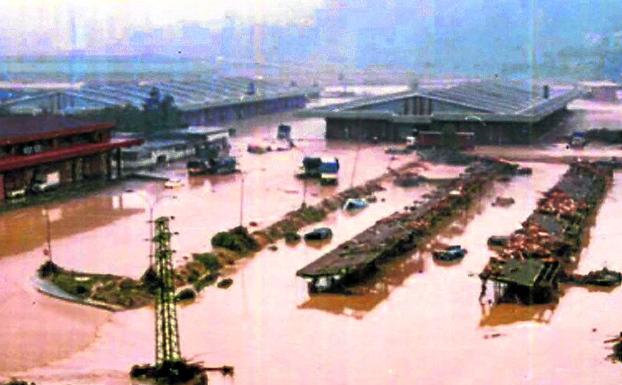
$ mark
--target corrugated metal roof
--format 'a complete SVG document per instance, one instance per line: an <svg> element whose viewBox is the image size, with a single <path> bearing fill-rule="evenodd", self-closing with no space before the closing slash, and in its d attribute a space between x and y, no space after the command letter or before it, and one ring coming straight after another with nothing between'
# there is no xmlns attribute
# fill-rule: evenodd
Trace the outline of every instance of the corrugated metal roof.
<svg viewBox="0 0 622 385"><path fill-rule="evenodd" d="M54 162L66 159L94 154L118 148L124 148L139 145L143 141L140 139L114 139L106 142L97 143L77 144L70 147L56 149L46 151L31 155L13 155L4 157L0 159L0 172L38 165L45 163Z"/></svg>
<svg viewBox="0 0 622 385"><path fill-rule="evenodd" d="M115 125L112 123L90 122L68 118L63 116L46 115L42 116L34 116L28 117L24 116L4 117L0 117L0 144L10 144L23 143L32 141L95 131L101 129L112 129Z"/></svg>
<svg viewBox="0 0 622 385"><path fill-rule="evenodd" d="M85 85L79 89L67 91L56 91L51 94L35 93L28 97L23 97L18 100L8 100L1 104L11 105L28 102L44 97L65 94L75 98L81 98L90 103L102 105L132 105L141 109L153 86L158 88L162 96L169 95L173 97L177 106L182 110L189 110L208 107L214 105L238 104L243 100L253 101L265 98L274 98L283 96L300 95L306 94L310 90L299 87L292 87L263 80L241 77L213 77L200 80L186 81L110 83L94 84ZM255 92L251 95L246 94L253 83Z"/></svg>
<svg viewBox="0 0 622 385"><path fill-rule="evenodd" d="M484 120L490 118L496 121L505 120L522 120L529 121L538 120L566 106L565 105L582 94L574 88L558 89L549 87L549 98L544 98L544 85L535 86L522 82L495 80L485 80L462 83L448 88L408 91L368 98L358 99L350 102L324 106L306 110L298 115L307 116L341 118L371 118L372 115L380 119L399 120L406 120L425 117L429 119L441 118L446 119L463 119L465 114L477 113ZM430 115L413 115L401 114L390 111L375 111L372 107L388 102L404 100L413 97L421 97L467 108L470 112L465 112L460 110L436 112L433 109Z"/></svg>

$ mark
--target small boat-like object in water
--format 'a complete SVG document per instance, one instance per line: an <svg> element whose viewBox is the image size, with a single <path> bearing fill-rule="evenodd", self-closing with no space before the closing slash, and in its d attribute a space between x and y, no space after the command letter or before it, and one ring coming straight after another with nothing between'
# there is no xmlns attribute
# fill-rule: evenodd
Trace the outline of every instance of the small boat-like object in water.
<svg viewBox="0 0 622 385"><path fill-rule="evenodd" d="M434 259L445 262L450 262L459 260L463 258L466 253L466 249L465 249L458 245L453 245L445 248L434 250L432 254Z"/></svg>

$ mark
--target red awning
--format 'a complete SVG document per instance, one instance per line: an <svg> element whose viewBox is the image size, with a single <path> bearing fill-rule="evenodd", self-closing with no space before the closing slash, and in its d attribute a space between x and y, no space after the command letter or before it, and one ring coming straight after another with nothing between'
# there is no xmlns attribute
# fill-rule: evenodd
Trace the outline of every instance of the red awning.
<svg viewBox="0 0 622 385"><path fill-rule="evenodd" d="M108 142L74 145L70 147L46 151L31 155L19 155L0 158L0 172L28 167L46 163L55 162L82 156L91 155L111 150L117 148L129 147L142 144L142 139L114 139Z"/></svg>

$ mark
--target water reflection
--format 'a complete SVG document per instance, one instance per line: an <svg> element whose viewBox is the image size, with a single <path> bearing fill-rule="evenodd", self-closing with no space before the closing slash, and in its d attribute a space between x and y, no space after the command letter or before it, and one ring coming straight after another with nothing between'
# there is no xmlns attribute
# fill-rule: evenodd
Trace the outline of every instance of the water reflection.
<svg viewBox="0 0 622 385"><path fill-rule="evenodd" d="M392 291L397 288L403 286L404 282L415 273L424 273L426 265L426 260L431 260L431 250L447 245L446 241L463 234L469 222L475 217L483 212L484 207L482 203L478 201L472 204L468 209L458 214L457 218L444 229L435 237L424 242L414 253L394 259L380 265L375 273L348 289L348 295L336 294L314 294L305 302L297 307L304 309L316 309L339 315L349 316L357 319L361 319L389 297ZM437 265L449 268L460 263L443 263L434 261ZM490 199L492 192L487 192L484 196Z"/></svg>
<svg viewBox="0 0 622 385"><path fill-rule="evenodd" d="M519 322L534 322L546 324L551 322L557 303L542 305L534 305L528 306L516 304L498 304L484 302L480 303L482 316L479 327L492 327L513 324Z"/></svg>
<svg viewBox="0 0 622 385"><path fill-rule="evenodd" d="M393 260L379 267L378 271L363 283L353 287L348 295L338 294L319 294L313 295L305 302L297 307L301 309L311 309L320 310L331 313L361 319L389 296L393 289L402 286L406 279L416 273L423 273L425 269L425 262L421 255L404 257Z"/></svg>
<svg viewBox="0 0 622 385"><path fill-rule="evenodd" d="M95 196L84 199L80 199L65 203L48 206L51 224L51 231L52 239L62 239L100 227L107 226L122 218L143 212L144 208L137 207L131 204L126 208L126 194ZM0 257L22 253L40 247L46 240L46 222L43 205L29 208L21 209L0 216Z"/></svg>

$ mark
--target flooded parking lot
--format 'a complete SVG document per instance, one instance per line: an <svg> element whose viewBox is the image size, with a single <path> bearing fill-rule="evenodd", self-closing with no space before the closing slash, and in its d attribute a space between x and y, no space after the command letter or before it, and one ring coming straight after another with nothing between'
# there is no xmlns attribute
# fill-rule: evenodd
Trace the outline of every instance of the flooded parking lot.
<svg viewBox="0 0 622 385"><path fill-rule="evenodd" d="M618 383L622 369L604 359L610 353L602 341L619 332L619 321L614 310L622 299L619 288L609 292L577 288L567 289L556 306L533 306L502 305L490 310L478 302L481 283L477 276L491 255L485 242L490 235L509 235L530 213L543 192L552 187L568 166L561 164L529 162L534 174L496 183L490 192L434 241L464 246L469 254L457 264L438 264L426 250L390 262L349 296L327 295L308 296L305 282L294 275L297 270L432 189L427 185L404 189L387 183L377 202L355 215L337 211L313 228L325 225L334 229L332 242L316 247L302 243L292 247L278 241L276 251L266 250L240 262L230 273L235 284L225 291L212 286L201 293L197 302L179 309L182 353L187 357L214 366L225 364L236 366L234 379L211 374L211 384L453 384L494 383L505 384L587 384L595 378L602 384ZM286 115L247 122L234 142L243 173L231 176L186 178L181 164L167 171L184 177L185 186L169 191L156 182L129 181L93 195L50 206L53 258L62 266L80 270L140 276L147 266L148 205L158 199L155 214L177 216L171 227L181 234L173 240L178 262L192 252L208 250L212 234L240 224L240 206L243 225L255 221L262 228L305 201L311 203L372 178L410 159L406 155L393 160L378 146L360 146L342 143L327 144L322 140L323 120L291 120L298 146L296 150L255 155L244 152L247 143L274 136L272 130ZM153 316L151 307L114 314L41 296L29 282L44 258L45 220L40 206L0 214L0 302L10 315L0 332L0 376L18 375L41 384L130 384L127 372L132 365L153 360ZM622 175L616 174L613 186L597 216L577 270L582 273L605 266L622 271L622 262L615 255L618 223L622 210L617 198L622 194ZM294 177L303 155L319 153L338 156L342 165L338 187L323 187L309 182L304 195L304 183ZM429 165L429 177L457 176L460 168ZM490 205L498 195L515 198L515 205L505 208ZM534 149L515 150L527 154Z"/></svg>

